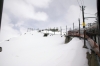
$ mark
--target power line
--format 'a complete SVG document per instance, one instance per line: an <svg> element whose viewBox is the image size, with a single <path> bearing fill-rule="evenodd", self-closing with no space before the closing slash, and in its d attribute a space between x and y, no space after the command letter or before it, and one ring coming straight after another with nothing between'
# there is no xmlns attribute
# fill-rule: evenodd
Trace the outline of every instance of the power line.
<svg viewBox="0 0 100 66"><path fill-rule="evenodd" d="M84 6L84 0L81 0L82 5Z"/></svg>
<svg viewBox="0 0 100 66"><path fill-rule="evenodd" d="M80 0L81 4L81 7L83 5L82 2L82 0Z"/></svg>
<svg viewBox="0 0 100 66"><path fill-rule="evenodd" d="M77 0L79 6L81 9L82 3L82 2L83 1L79 0ZM81 10L80 8L79 18L80 18ZM81 2L81 6L79 2L79 1Z"/></svg>
<svg viewBox="0 0 100 66"><path fill-rule="evenodd" d="M80 6L84 6L84 0L77 0L78 5Z"/></svg>
<svg viewBox="0 0 100 66"><path fill-rule="evenodd" d="M87 13L83 13L86 14L94 15L96 14Z"/></svg>
<svg viewBox="0 0 100 66"><path fill-rule="evenodd" d="M80 9L79 17L80 19L81 11Z"/></svg>
<svg viewBox="0 0 100 66"><path fill-rule="evenodd" d="M77 2L80 8L80 6L81 6L78 0L77 1Z"/></svg>

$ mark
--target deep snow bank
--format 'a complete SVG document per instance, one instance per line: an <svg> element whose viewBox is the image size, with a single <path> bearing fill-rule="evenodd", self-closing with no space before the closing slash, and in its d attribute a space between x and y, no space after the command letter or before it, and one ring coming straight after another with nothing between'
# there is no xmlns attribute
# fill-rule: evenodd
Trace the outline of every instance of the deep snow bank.
<svg viewBox="0 0 100 66"><path fill-rule="evenodd" d="M0 54L0 66L88 66L87 63L86 54L87 50L81 47L83 46L83 41L78 39L79 38L73 38L68 44L64 44L65 37L61 37L60 35L49 36L47 37L43 37L43 33L39 33L36 31L32 31L34 32L29 32L20 36L20 37L10 39L10 41L6 41L0 44L2 46L3 50Z"/></svg>

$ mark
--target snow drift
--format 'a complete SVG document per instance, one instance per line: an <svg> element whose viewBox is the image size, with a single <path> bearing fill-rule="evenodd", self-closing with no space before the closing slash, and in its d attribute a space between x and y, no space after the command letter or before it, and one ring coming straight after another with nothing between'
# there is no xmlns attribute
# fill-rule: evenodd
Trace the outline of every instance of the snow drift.
<svg viewBox="0 0 100 66"><path fill-rule="evenodd" d="M18 37L12 38L8 41L3 41L5 42L0 43L0 45L3 49L2 53L1 51L0 54L0 66L88 66L88 62L86 58L86 55L87 49L82 48L83 44L83 41L78 39L79 38L73 38L68 44L64 44L65 37L61 37L59 34L51 36L50 35L46 37L43 37L43 33L40 33L36 31L32 31L34 32L27 32L27 33L22 35Z"/></svg>

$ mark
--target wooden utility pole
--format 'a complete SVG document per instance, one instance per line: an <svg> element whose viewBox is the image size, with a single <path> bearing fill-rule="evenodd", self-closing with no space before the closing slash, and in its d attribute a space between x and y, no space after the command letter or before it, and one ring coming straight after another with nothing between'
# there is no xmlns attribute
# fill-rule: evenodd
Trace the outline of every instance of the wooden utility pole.
<svg viewBox="0 0 100 66"><path fill-rule="evenodd" d="M100 52L100 14L99 16L100 12L100 8L99 10L100 7L99 2L100 4L100 0L97 0L97 19L98 29L98 33L99 33L98 37L99 49L99 54Z"/></svg>
<svg viewBox="0 0 100 66"><path fill-rule="evenodd" d="M3 5L4 0L0 0L0 31L1 29L1 23L2 17Z"/></svg>
<svg viewBox="0 0 100 66"><path fill-rule="evenodd" d="M0 31L1 29L1 23L2 17L3 5L4 0L0 0ZM0 47L0 52L2 52L2 47Z"/></svg>
<svg viewBox="0 0 100 66"><path fill-rule="evenodd" d="M85 6L82 6L82 12L83 22L84 34L84 44L83 48L87 48L86 46L85 35L85 31L86 33L85 28L85 23L84 12L85 8L84 10Z"/></svg>

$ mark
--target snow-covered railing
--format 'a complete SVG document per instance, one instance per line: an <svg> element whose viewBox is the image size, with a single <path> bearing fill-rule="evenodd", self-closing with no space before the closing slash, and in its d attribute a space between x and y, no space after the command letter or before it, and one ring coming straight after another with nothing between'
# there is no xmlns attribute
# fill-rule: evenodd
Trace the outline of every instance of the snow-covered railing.
<svg viewBox="0 0 100 66"><path fill-rule="evenodd" d="M85 34L85 39L87 39L87 40L90 44L93 49L98 56L99 57L100 57L99 48L98 44L96 42L86 35ZM79 35L78 33L70 33L67 35L71 36L75 36L84 38L84 35L82 34Z"/></svg>

